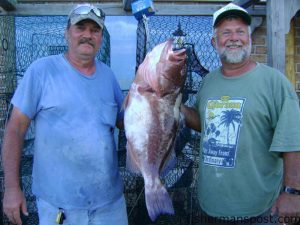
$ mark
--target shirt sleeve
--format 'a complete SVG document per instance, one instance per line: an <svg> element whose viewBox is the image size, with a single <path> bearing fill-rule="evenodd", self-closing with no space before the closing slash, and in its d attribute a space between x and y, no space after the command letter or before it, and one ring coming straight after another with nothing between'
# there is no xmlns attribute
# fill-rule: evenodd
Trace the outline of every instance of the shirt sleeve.
<svg viewBox="0 0 300 225"><path fill-rule="evenodd" d="M282 81L281 86L276 88L275 93L276 91L276 103L277 119L270 151L285 152L300 151L300 113L299 100L291 84L285 76Z"/></svg>
<svg viewBox="0 0 300 225"><path fill-rule="evenodd" d="M271 151L289 152L290 151L300 151L300 116L299 101L296 99L287 97L284 101L280 112L278 121L275 129L272 143L271 147Z"/></svg>
<svg viewBox="0 0 300 225"><path fill-rule="evenodd" d="M11 102L16 107L23 113L31 119L35 119L34 118L39 109L39 102L41 94L41 90L40 78L36 72L35 65L31 65L27 70L18 85Z"/></svg>
<svg viewBox="0 0 300 225"><path fill-rule="evenodd" d="M199 110L200 98L200 94L199 93L203 86L204 80L205 79L203 79L199 86L196 96L196 100L194 104L192 106L198 113Z"/></svg>
<svg viewBox="0 0 300 225"><path fill-rule="evenodd" d="M115 78L114 81L114 92L116 103L117 101L118 108L117 121L123 120L124 118L124 113L123 106L124 96L122 91L119 85L119 84Z"/></svg>

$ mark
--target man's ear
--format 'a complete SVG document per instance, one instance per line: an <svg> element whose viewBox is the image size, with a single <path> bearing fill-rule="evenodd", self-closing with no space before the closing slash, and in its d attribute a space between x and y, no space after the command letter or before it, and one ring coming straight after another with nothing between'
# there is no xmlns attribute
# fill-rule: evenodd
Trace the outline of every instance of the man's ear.
<svg viewBox="0 0 300 225"><path fill-rule="evenodd" d="M215 37L212 37L211 39L211 43L214 48L215 48L216 44L216 40Z"/></svg>
<svg viewBox="0 0 300 225"><path fill-rule="evenodd" d="M64 33L65 41L66 39L67 43L69 38L67 28Z"/></svg>

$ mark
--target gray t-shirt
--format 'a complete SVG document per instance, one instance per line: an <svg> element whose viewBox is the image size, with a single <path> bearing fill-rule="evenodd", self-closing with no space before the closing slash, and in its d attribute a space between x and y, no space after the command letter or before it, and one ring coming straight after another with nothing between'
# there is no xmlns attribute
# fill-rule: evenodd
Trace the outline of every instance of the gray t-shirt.
<svg viewBox="0 0 300 225"><path fill-rule="evenodd" d="M96 72L91 76L85 76L69 64L63 55L44 57L36 61L29 67L16 91L12 100L13 105L18 108L30 118L34 120L35 132L33 176L33 194L49 202L55 206L65 208L91 209L107 205L122 195L123 188L118 169L117 154L113 134L117 118L121 120L124 114L120 112L123 100L123 95L111 69L101 62L96 61Z"/></svg>
<svg viewBox="0 0 300 225"><path fill-rule="evenodd" d="M198 190L200 203L204 211L213 216L242 217L259 215L271 207L277 197L281 187L283 171L283 162L281 152L300 151L300 118L299 101L290 83L285 76L274 69L259 63L254 69L238 77L224 77L218 69L208 74L204 79L198 93L196 107L200 114L202 130L200 167L199 172L199 186Z"/></svg>

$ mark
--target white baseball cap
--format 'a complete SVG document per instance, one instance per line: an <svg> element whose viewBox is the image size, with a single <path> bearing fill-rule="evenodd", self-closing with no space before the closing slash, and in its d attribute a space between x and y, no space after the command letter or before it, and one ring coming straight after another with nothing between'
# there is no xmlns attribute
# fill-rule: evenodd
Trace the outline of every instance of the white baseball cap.
<svg viewBox="0 0 300 225"><path fill-rule="evenodd" d="M213 27L217 27L215 26L223 19L228 16L234 15L239 17L243 19L246 24L249 25L251 24L251 17L249 13L243 8L232 3L230 3L218 10L213 14Z"/></svg>

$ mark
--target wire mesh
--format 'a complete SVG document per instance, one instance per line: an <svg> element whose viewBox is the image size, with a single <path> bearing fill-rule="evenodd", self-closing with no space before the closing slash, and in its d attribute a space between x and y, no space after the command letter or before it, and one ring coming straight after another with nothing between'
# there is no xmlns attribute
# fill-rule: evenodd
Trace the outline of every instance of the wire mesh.
<svg viewBox="0 0 300 225"><path fill-rule="evenodd" d="M208 16L153 16L148 19L148 32L150 36L146 37L146 29L143 20L140 20L138 24L137 35L138 38L137 43L137 66L142 62L144 58L146 53L152 49L158 44L168 39L173 37L172 33L178 29L178 25L180 24L182 31L186 34L185 38L185 42L188 43L193 44L195 52L199 61L203 67L210 71L211 70L218 67L220 63L218 56L211 44L212 31L212 17Z"/></svg>
<svg viewBox="0 0 300 225"><path fill-rule="evenodd" d="M0 28L1 26L0 33L0 145L2 140L6 117L9 106L9 102L13 92L16 86L15 65L15 40L14 42L15 36L15 25L14 27L15 19L13 16L2 16L0 19Z"/></svg>
<svg viewBox="0 0 300 225"><path fill-rule="evenodd" d="M5 124L9 109L9 103L13 93L16 85L15 66L15 43L14 39L15 37L14 33L15 31L15 18L12 16L1 16L0 19L0 80L0 143L2 146L2 136L3 138ZM0 196L2 200L3 180L3 173L1 169L0 170ZM5 224L2 211L2 203L0 206L0 221ZM0 167L2 169L2 163L0 159Z"/></svg>

